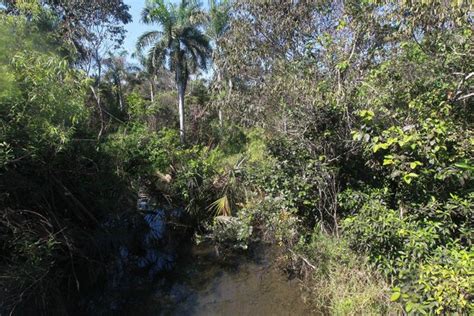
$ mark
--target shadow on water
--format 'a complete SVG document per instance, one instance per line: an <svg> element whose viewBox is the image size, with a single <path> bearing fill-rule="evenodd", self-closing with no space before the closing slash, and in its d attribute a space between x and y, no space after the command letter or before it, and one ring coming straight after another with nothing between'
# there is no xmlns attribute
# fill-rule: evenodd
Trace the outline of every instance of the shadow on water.
<svg viewBox="0 0 474 316"><path fill-rule="evenodd" d="M135 306L130 310L139 315L308 315L309 311L303 303L298 283L294 281L290 281L278 270L272 265L272 251L261 245L255 246L249 254L238 254L223 258L217 256L212 246L205 244L191 247L187 252L186 256L177 262L177 268L167 276L165 284L149 295L139 306Z"/></svg>
<svg viewBox="0 0 474 316"><path fill-rule="evenodd" d="M142 234L133 238L123 239L115 248L117 254L108 269L106 286L95 293L84 302L87 307L87 313L95 315L309 315L309 311L302 301L298 283L287 279L279 270L272 266L274 253L270 247L256 245L246 252L219 257L211 244L205 243L194 245L187 238L179 237L185 233L166 224L175 221L182 215L180 211L158 209L144 212L142 223L146 226L141 228ZM119 231L134 229L140 229L138 224L126 223L126 227ZM122 220L119 225L112 223L105 223L112 228L125 224Z"/></svg>

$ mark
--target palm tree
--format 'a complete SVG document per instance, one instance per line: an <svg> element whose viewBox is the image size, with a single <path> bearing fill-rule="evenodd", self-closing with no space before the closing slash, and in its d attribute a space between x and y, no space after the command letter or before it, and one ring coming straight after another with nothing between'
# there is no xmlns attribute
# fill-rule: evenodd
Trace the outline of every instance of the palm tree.
<svg viewBox="0 0 474 316"><path fill-rule="evenodd" d="M138 39L137 50L140 51L150 46L148 54L148 60L152 67L156 69L161 66L175 73L175 79L177 87L178 95L180 130L180 138L183 143L185 139L184 108L184 97L189 76L194 73L199 69L206 70L209 58L212 50L208 38L203 34L202 29L204 21L204 14L201 10L197 1L187 0L183 0L177 5L169 3L167 4L162 0L148 0L142 14L142 21L147 24L156 24L161 26L162 30L146 32Z"/></svg>

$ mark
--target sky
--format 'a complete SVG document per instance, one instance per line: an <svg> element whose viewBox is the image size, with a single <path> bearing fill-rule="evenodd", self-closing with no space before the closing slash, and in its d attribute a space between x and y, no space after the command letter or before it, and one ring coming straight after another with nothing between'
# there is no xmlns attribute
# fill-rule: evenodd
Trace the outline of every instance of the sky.
<svg viewBox="0 0 474 316"><path fill-rule="evenodd" d="M145 5L146 0L124 0L124 3L130 6L129 12L132 16L132 22L125 25L127 32L123 45L123 48L128 52L128 56L129 60L133 60L130 55L135 52L136 44L138 37L144 33L148 31L155 30L160 26L156 25L146 25L141 22L141 13ZM209 69L197 76L208 80L212 75L212 69ZM207 1L200 1L205 9L208 8ZM175 0L171 2L178 2Z"/></svg>
<svg viewBox="0 0 474 316"><path fill-rule="evenodd" d="M129 55L135 52L135 48L138 37L145 32L153 30L159 27L156 25L146 25L141 22L141 12L145 5L146 0L124 0L124 3L130 6L130 10L129 11L132 16L133 21L125 26L127 32L126 37L124 43L124 49L128 51ZM203 8L207 8L207 1L201 1ZM171 2L177 2L176 0Z"/></svg>
<svg viewBox="0 0 474 316"><path fill-rule="evenodd" d="M140 20L141 12L145 5L145 0L124 0L125 3L130 6L130 14L132 15L133 21L125 26L127 31L126 37L124 43L124 49L128 51L129 55L135 51L136 42L139 36L145 32L152 30L157 28L159 26L147 25L143 24Z"/></svg>

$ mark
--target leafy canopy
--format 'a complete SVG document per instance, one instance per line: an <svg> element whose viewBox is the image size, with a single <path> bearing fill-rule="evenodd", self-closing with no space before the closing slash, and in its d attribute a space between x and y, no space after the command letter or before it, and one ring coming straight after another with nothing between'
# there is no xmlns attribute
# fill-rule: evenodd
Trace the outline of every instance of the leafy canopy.
<svg viewBox="0 0 474 316"><path fill-rule="evenodd" d="M151 31L143 34L139 39L137 45L137 50L141 51L146 48L150 47L148 55L151 66L156 69L160 66L164 66L168 69L176 72L176 77L177 81L185 84L190 74L196 72L198 68L207 69L209 56L211 51L209 41L204 34L202 30L205 15L200 8L198 2L184 0L178 5L170 3L165 4L163 0L148 0L142 14L142 21L147 24L156 24L161 26L162 30Z"/></svg>

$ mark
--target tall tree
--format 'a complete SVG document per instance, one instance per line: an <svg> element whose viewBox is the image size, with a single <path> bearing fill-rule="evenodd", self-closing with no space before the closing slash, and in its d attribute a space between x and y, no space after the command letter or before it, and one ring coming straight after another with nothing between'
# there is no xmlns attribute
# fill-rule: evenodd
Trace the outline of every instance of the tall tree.
<svg viewBox="0 0 474 316"><path fill-rule="evenodd" d="M154 69L162 66L175 73L175 78L178 94L180 131L180 138L183 143L185 139L184 104L184 97L189 77L199 69L206 70L209 58L212 50L208 39L202 31L204 16L197 1L193 1L183 0L177 5L169 3L165 4L163 0L148 0L142 14L142 21L147 24L157 24L163 29L144 33L138 40L137 50L140 51L146 48L150 47L148 54L149 61Z"/></svg>
<svg viewBox="0 0 474 316"><path fill-rule="evenodd" d="M92 1L80 0L0 0L4 7L4 11L9 14L23 14L30 17L34 15L37 21L41 22L40 26L44 29L54 30L59 40L69 49L69 53L75 56L86 71L95 63L97 63L96 58L98 51L105 51L105 56L112 47L117 48L123 41L125 34L124 24L131 22L132 18L128 11L129 7L121 0L96 0ZM104 44L108 48L103 48Z"/></svg>
<svg viewBox="0 0 474 316"><path fill-rule="evenodd" d="M84 0L0 0L0 10L10 15L22 15L33 21L36 27L43 31L50 38L56 41L63 55L67 56L69 60L74 62L75 66L84 70L88 76L92 76L96 79L90 87L101 127L98 136L99 139L105 130L106 122L104 105L102 101L100 87L103 74L104 60L111 50L119 48L124 40L126 31L123 25L130 22L132 18L128 11L129 7L121 0L96 0L92 1Z"/></svg>
<svg viewBox="0 0 474 316"><path fill-rule="evenodd" d="M215 84L217 88L221 88L222 79L227 79L229 92L230 92L232 86L232 82L230 78L226 78L225 74L223 74L223 70L220 66L219 62L223 60L222 55L222 51L220 48L220 41L229 28L229 24L231 15L231 6L229 0L209 0L209 5L208 24L206 29L206 33L214 44L214 49L212 54L213 68L215 79ZM218 110L220 126L223 124L223 117L220 105Z"/></svg>

